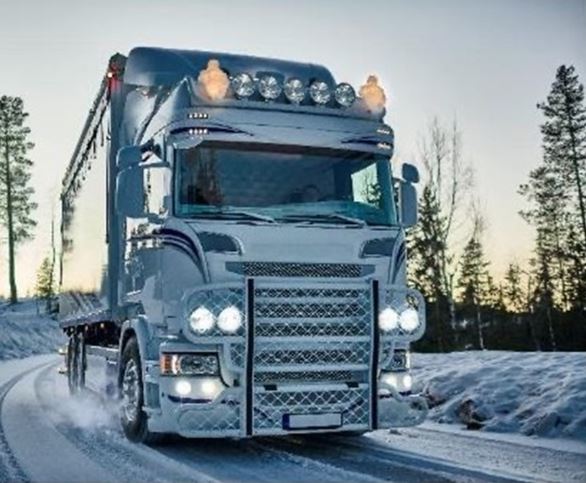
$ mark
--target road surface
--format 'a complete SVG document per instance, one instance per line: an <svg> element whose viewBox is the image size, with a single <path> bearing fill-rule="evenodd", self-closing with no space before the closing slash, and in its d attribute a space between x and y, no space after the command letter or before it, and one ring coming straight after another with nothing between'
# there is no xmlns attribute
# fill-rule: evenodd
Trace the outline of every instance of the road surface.
<svg viewBox="0 0 586 483"><path fill-rule="evenodd" d="M69 482L85 481L204 482L363 482L386 481L413 482L485 482L526 481L586 482L586 444L565 441L537 440L524 437L488 435L428 424L422 427L395 431L378 431L362 437L312 437L266 438L247 440L190 440L176 438L154 447L132 444L124 439L117 425L115 408L109 407L91 394L75 400L68 396L65 378L56 371L61 361L55 354L0 363L0 481Z"/></svg>

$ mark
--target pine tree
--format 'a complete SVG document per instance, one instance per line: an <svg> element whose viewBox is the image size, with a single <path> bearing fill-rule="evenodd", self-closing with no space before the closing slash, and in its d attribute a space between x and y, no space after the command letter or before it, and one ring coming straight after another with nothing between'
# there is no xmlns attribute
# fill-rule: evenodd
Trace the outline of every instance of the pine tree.
<svg viewBox="0 0 586 483"><path fill-rule="evenodd" d="M441 215L435 191L429 182L424 187L419 208L419 222L409 234L407 241L409 256L409 280L425 297L428 308L428 318L427 322L429 335L435 342L436 350L443 351L450 349L451 343L449 336L448 315L449 306L446 294L443 289L442 260L445 255L446 247L441 235L444 230L445 219Z"/></svg>
<svg viewBox="0 0 586 483"><path fill-rule="evenodd" d="M586 257L586 107L584 103L584 87L580 82L573 66L562 65L557 69L556 76L546 101L537 105L546 118L540 129L543 136L544 168L549 178L554 178L561 187L558 193L559 198L552 202L559 204L558 212L563 211L563 217L558 217L558 223L562 223L565 229L555 241L558 261L557 273L552 275L555 279L560 280L562 293L563 309L574 308L581 312L586 305L586 271L584 261ZM560 191L564 196L559 196Z"/></svg>
<svg viewBox="0 0 586 483"><path fill-rule="evenodd" d="M23 111L23 100L17 97L1 96L0 101L0 224L5 227L7 234L8 258L9 268L8 272L11 303L15 303L17 299L16 270L16 247L24 241L32 238L32 232L36 224L32 217L32 213L38 205L30 200L34 192L30 184L32 162L27 156L28 151L35 146L27 140L31 130L24 125L28 114Z"/></svg>
<svg viewBox="0 0 586 483"><path fill-rule="evenodd" d="M557 69L556 76L546 102L537 104L547 119L541 126L541 131L543 135L543 145L546 164L551 172L558 174L566 182L566 187L572 194L572 200L577 206L581 228L582 241L586 247L586 108L584 104L584 87L579 82L574 67L562 65Z"/></svg>
<svg viewBox="0 0 586 483"><path fill-rule="evenodd" d="M530 208L520 213L522 217L536 228L538 257L542 264L548 264L547 271L551 279L548 283L552 283L552 302L561 308L566 309L569 303L568 285L574 282L568 279L567 254L567 242L570 214L568 210L568 202L569 196L564 180L550 170L545 164L531 171L529 178L529 182L521 186L519 192L527 198L532 204ZM536 273L538 285L542 283L539 279L540 274L547 273L542 270Z"/></svg>
<svg viewBox="0 0 586 483"><path fill-rule="evenodd" d="M510 263L507 268L504 279L503 294L506 300L506 303L508 310L516 314L522 313L526 311L526 299L522 285L522 274L521 269L518 263Z"/></svg>
<svg viewBox="0 0 586 483"><path fill-rule="evenodd" d="M554 283L550 269L549 252L543 241L542 234L538 232L536 252L536 259L534 265L534 269L536 285L532 295L532 311L536 317L542 321L546 327L551 348L555 351L557 347L555 331L553 324L554 300Z"/></svg>
<svg viewBox="0 0 586 483"><path fill-rule="evenodd" d="M37 278L35 290L37 297L44 300L47 304L47 308L49 306L50 302L54 295L54 267L50 257L45 257L42 262L37 272Z"/></svg>
<svg viewBox="0 0 586 483"><path fill-rule="evenodd" d="M456 342L457 330L454 284L459 251L455 249L457 228L464 221L462 209L472 181L472 172L462 159L461 136L455 121L450 129L445 127L435 118L430 124L428 132L421 142L421 161L425 169L425 183L420 206L419 225L408 234L409 268L410 279L428 299L428 324L430 336L435 338L438 351L450 350Z"/></svg>
<svg viewBox="0 0 586 483"><path fill-rule="evenodd" d="M482 318L483 307L490 305L491 292L494 291L494 285L488 270L489 263L485 260L483 247L480 239L482 231L481 225L481 221L478 217L475 222L475 226L472 235L466 244L460 264L460 275L458 281L458 286L460 293L461 304L464 315L475 319L478 338L478 345L481 350L485 349L483 329L483 316Z"/></svg>

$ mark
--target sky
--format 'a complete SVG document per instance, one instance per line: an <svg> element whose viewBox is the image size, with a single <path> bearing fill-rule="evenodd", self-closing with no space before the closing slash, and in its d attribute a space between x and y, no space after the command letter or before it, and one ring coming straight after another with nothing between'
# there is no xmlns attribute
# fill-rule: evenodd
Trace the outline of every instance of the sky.
<svg viewBox="0 0 586 483"><path fill-rule="evenodd" d="M546 97L559 64L573 64L581 78L586 79L586 0L409 0L354 1L342 0L281 1L223 0L103 0L99 2L0 0L0 94L23 97L36 147L30 154L35 164L32 181L36 192L38 227L35 240L19 248L17 278L22 295L33 290L36 269L49 250L50 221L61 180L109 57L116 52L126 54L132 47L141 45L242 53L325 64L338 78L359 87L371 72L379 76L388 96L386 121L396 130L396 160L416 162L421 138L434 115L449 125L455 118L462 132L464 160L475 170L474 193L487 220L486 250L497 280L511 260L526 261L532 249L533 233L517 213L525 205L516 190L541 159L540 114L535 105ZM7 289L6 245L0 245L0 293Z"/></svg>

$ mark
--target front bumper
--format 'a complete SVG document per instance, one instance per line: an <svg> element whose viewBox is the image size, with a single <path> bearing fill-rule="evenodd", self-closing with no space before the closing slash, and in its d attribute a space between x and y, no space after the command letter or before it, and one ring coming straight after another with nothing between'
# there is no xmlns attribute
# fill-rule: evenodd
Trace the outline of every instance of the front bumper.
<svg viewBox="0 0 586 483"><path fill-rule="evenodd" d="M288 401L287 405L275 407L270 413L260 410L254 412L260 426L254 430L252 436L294 434L328 432L363 431L414 426L421 423L425 420L428 410L425 399L416 395L403 396L399 395L379 396L377 403L378 420L374 426L360 422L356 409L360 407L360 398L366 394L365 388L351 389L346 387L330 388L327 392L308 387L304 389L297 386L283 398L283 392L275 393L284 401ZM157 432L171 432L192 438L246 437L246 424L242 401L242 390L238 388L227 388L215 401L208 403L195 403L174 401L168 397L162 399L160 410L152 413L149 422L149 430ZM341 425L320 427L319 422L311 427L294 429L287 428L285 423L291 414L305 414L309 415L322 414L340 414ZM296 405L290 398L302 393L306 397L323 397L328 393L336 399L326 404L322 403L308 412L307 405L301 404Z"/></svg>
<svg viewBox="0 0 586 483"><path fill-rule="evenodd" d="M291 281L257 281L248 279L245 287L234 284L202 288L185 299L186 313L202 304L214 312L233 304L245 315L245 323L240 331L230 336L214 331L203 336L184 330L191 343L189 351L217 351L220 358L221 376L227 387L214 401L205 403L179 400L173 394L173 377L159 377L159 407L149 412L149 430L157 432L175 432L187 437L243 437L313 432L348 431L362 432L376 429L416 425L423 421L427 412L425 401L418 396L404 396L393 391L379 392L378 376L392 356L396 342L408 338L405 334L380 335L376 321L379 305L408 290L403 287L379 286L371 281L333 284L299 282L292 287ZM161 351L171 351L172 346L162 346Z"/></svg>

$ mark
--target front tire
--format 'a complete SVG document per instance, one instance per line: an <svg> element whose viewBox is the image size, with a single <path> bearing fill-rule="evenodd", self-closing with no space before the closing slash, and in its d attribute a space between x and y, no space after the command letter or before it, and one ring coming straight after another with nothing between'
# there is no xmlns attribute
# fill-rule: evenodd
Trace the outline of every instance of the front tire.
<svg viewBox="0 0 586 483"><path fill-rule="evenodd" d="M127 438L131 441L139 443L151 444L160 440L160 434L153 433L148 430L148 418L143 409L144 401L144 392L142 376L142 368L138 344L136 338L132 337L126 344L122 353L121 364L119 376L119 388L121 401L120 414L120 419L123 431Z"/></svg>

